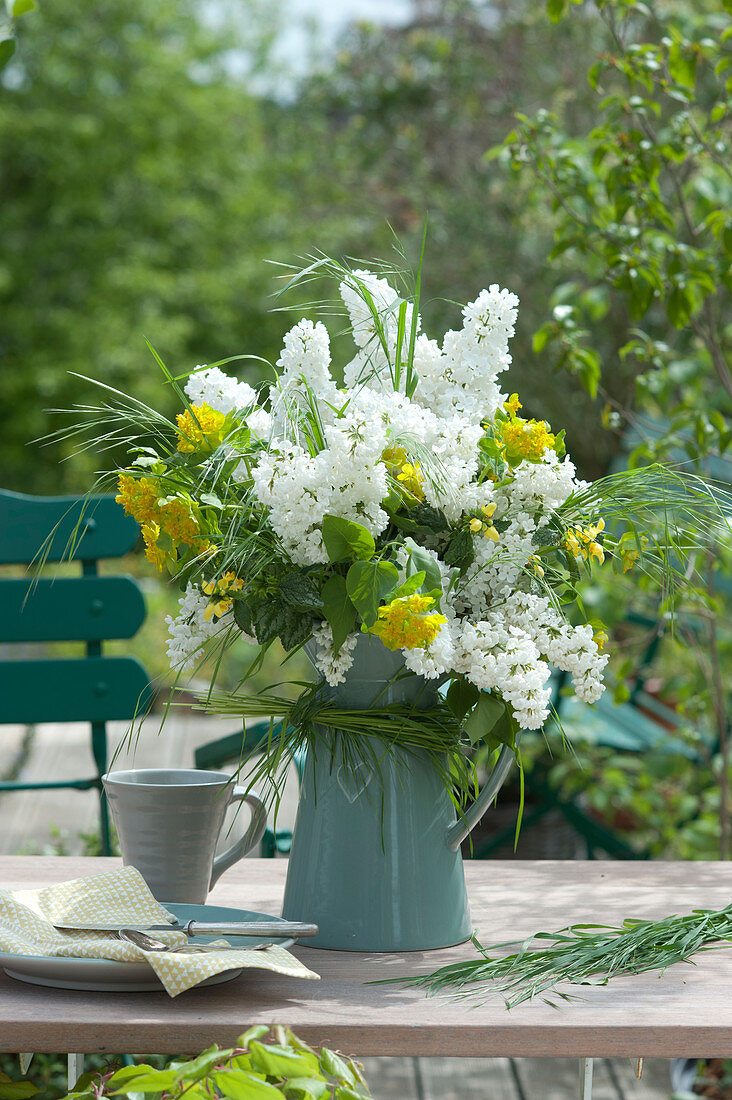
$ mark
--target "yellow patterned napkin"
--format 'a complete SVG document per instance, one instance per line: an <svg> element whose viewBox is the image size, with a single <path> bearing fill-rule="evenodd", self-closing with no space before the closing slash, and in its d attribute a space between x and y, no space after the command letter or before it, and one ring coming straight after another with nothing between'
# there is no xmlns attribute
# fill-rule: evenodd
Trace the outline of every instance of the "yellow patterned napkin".
<svg viewBox="0 0 732 1100"><path fill-rule="evenodd" d="M206 952L180 953L146 952L108 932L82 930L64 931L54 927L55 922L103 925L105 921L114 926L125 924L141 926L174 922L175 917L155 900L140 873L133 867L128 867L35 890L14 891L0 890L0 951L20 955L107 959L124 962L148 962L169 994L175 996L214 975L230 969L253 968L265 969L295 977L314 979L320 978L277 944L261 950L221 948L225 940L216 941ZM155 937L175 946L186 946L187 936L173 930L155 933Z"/></svg>

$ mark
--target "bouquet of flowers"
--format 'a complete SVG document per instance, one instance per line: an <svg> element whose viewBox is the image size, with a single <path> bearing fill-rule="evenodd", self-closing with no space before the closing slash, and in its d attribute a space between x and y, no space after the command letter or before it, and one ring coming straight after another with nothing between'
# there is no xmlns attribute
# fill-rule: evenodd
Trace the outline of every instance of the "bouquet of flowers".
<svg viewBox="0 0 732 1100"><path fill-rule="evenodd" d="M550 714L550 666L570 673L576 695L591 704L602 694L606 633L583 619L576 589L582 575L599 566L625 572L642 558L645 570L671 581L688 554L689 533L679 520L714 502L705 488L657 464L585 484L565 451L563 435L541 420L524 418L518 395L501 392L519 305L516 295L493 284L462 310L462 324L439 343L423 333L419 309L419 272L409 288L388 282L404 277L396 269L363 270L322 257L291 277L289 287L328 275L336 279L354 348L340 380L332 368L329 333L322 321L301 320L286 334L272 382L258 391L220 369L234 360L199 367L177 380L153 353L183 402L175 423L123 393L102 408L86 409L109 440L125 439L134 457L118 474L118 501L141 525L147 557L182 586L179 614L169 620L171 665L178 671L194 668L211 646L226 646L239 636L266 649L277 638L287 652L310 642L316 668L329 686L345 680L359 635L369 633L391 651L402 651L405 670L445 685L442 728L456 759L469 742L514 746L518 730L540 728ZM283 714L285 700L237 695L218 704L242 714Z"/></svg>

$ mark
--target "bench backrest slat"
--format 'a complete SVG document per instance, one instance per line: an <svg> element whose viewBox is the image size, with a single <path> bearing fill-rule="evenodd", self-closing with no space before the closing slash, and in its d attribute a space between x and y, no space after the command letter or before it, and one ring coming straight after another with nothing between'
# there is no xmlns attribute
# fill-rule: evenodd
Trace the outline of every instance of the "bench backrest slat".
<svg viewBox="0 0 732 1100"><path fill-rule="evenodd" d="M98 657L79 660L71 659L12 660L0 662L0 723L23 723L129 720L145 712L150 700L149 679L143 667L134 657Z"/></svg>
<svg viewBox="0 0 732 1100"><path fill-rule="evenodd" d="M0 489L0 564L26 564L37 560L40 553L50 562L66 560L78 521L82 517L79 540L73 555L75 560L94 560L119 557L131 550L137 542L140 530L134 520L126 515L113 496L95 496L85 500L72 496L47 498L29 496ZM44 545L53 531L50 548Z"/></svg>
<svg viewBox="0 0 732 1100"><path fill-rule="evenodd" d="M145 602L139 587L131 577L123 576L108 577L84 576L79 577L42 578L35 582L27 578L0 578L0 642L102 641L108 639L132 638L145 620Z"/></svg>

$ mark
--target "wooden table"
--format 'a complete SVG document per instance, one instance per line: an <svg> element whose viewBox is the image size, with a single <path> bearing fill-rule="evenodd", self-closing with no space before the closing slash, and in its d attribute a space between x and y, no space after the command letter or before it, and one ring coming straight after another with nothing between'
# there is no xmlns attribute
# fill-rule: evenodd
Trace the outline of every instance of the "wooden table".
<svg viewBox="0 0 732 1100"><path fill-rule="evenodd" d="M465 945L447 950L384 955L331 952L300 947L295 952L323 977L318 984L252 971L225 985L190 991L173 1000L164 993L108 994L45 989L16 981L0 973L0 1049L6 1051L196 1053L214 1042L228 1046L251 1024L286 1024L310 1044L334 1047L352 1055L572 1057L732 1057L732 951L724 948L699 954L696 966L676 965L663 974L653 972L614 980L606 987L568 987L579 999L556 1008L537 1002L508 1011L497 997L475 1008L394 986L368 986L369 980L431 971L446 962L473 956L473 947ZM485 944L560 927L574 921L620 922L624 917L660 917L698 907L721 908L732 898L732 863L508 862L467 862L466 873L474 927ZM211 902L271 913L280 911L286 868L285 860L246 860L227 872L211 894ZM32 887L98 872L117 865L117 860L41 857L0 857L0 887ZM592 1070L589 1060L581 1067L585 1085Z"/></svg>

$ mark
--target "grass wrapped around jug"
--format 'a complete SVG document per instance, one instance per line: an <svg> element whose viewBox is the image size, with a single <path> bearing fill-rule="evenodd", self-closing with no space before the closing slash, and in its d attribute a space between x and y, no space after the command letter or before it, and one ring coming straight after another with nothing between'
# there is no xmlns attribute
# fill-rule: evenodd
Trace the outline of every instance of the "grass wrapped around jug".
<svg viewBox="0 0 732 1100"><path fill-rule="evenodd" d="M542 420L523 418L520 398L500 391L519 305L515 295L493 284L462 310L461 325L438 343L421 331L420 272L381 266L376 273L319 256L285 279L287 290L332 277L339 283L340 300L310 304L327 315L342 313L353 342L353 357L334 375L328 331L322 321L302 320L285 335L282 354L259 390L220 369L246 355L174 374L152 351L182 407L174 423L133 397L108 389L103 404L87 408L76 431L89 447L125 442L128 458L117 476L118 501L141 525L147 556L182 588L178 616L169 620L171 666L180 674L244 637L266 651L277 638L288 653L306 645L321 683L292 708L277 695L211 692L207 704L228 714L273 718L272 734L251 774L278 797L282 763L308 749L300 811L310 798L308 825L296 825L290 876L309 845L308 873L315 880L298 895L299 915L319 922L317 897L344 898L323 943L356 946L438 946L469 934L458 840L488 805L517 751L519 731L541 729L551 710L551 666L569 673L576 695L591 704L602 694L606 636L601 623L586 620L577 587L594 569L639 570L662 584L668 598L720 512L717 498L702 481L657 464L585 484L565 452L564 436ZM421 829L420 860L439 851L446 865L434 875L418 868L412 884L418 895L411 925L392 895L406 893L407 850ZM477 801L471 750L487 744L498 762ZM446 899L429 930L416 908L429 889ZM352 929L381 921L383 934L363 937ZM396 830L409 828L409 838L388 836L390 814ZM427 798L440 809L418 811ZM277 733L274 717L288 717Z"/></svg>

